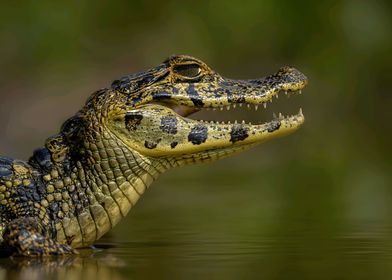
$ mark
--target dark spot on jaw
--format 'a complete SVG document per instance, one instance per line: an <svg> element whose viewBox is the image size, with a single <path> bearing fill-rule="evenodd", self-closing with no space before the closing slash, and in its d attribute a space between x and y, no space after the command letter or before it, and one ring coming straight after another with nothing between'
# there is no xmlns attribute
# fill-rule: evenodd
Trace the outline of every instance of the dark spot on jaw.
<svg viewBox="0 0 392 280"><path fill-rule="evenodd" d="M204 101L203 103L202 98L195 89L194 84L191 83L186 90L186 91L192 102L193 102L196 107L202 107L204 105Z"/></svg>
<svg viewBox="0 0 392 280"><path fill-rule="evenodd" d="M151 142L146 140L144 145L146 145L144 146L148 149L152 149L156 148L157 144L158 143Z"/></svg>
<svg viewBox="0 0 392 280"><path fill-rule="evenodd" d="M171 116L165 116L161 118L161 122L160 129L164 132L171 134L176 134L177 132L177 120L175 117Z"/></svg>
<svg viewBox="0 0 392 280"><path fill-rule="evenodd" d="M130 131L135 131L140 124L143 118L143 115L138 114L128 113L125 117L125 124L126 128Z"/></svg>
<svg viewBox="0 0 392 280"><path fill-rule="evenodd" d="M156 148L158 144L161 140L162 139L158 139L154 142L155 141L150 141L146 140L144 146L148 149L152 149Z"/></svg>
<svg viewBox="0 0 392 280"><path fill-rule="evenodd" d="M178 145L178 142L172 142L170 146L171 146L172 150L173 149Z"/></svg>
<svg viewBox="0 0 392 280"><path fill-rule="evenodd" d="M188 136L188 141L192 142L195 145L199 145L207 140L208 136L208 129L206 126L202 125L197 125L191 129L191 131Z"/></svg>
<svg viewBox="0 0 392 280"><path fill-rule="evenodd" d="M269 131L270 133L275 131L279 129L281 125L281 122L278 120L273 120L273 121L269 123L269 127L267 129L268 133Z"/></svg>
<svg viewBox="0 0 392 280"><path fill-rule="evenodd" d="M230 141L234 143L238 141L241 141L245 139L249 136L248 133L248 129L244 127L240 126L234 126L231 131L230 133L231 139L230 137Z"/></svg>
<svg viewBox="0 0 392 280"><path fill-rule="evenodd" d="M123 78L113 81L111 85L111 88L116 91L123 92L125 93L130 91L130 81L128 77L123 77Z"/></svg>

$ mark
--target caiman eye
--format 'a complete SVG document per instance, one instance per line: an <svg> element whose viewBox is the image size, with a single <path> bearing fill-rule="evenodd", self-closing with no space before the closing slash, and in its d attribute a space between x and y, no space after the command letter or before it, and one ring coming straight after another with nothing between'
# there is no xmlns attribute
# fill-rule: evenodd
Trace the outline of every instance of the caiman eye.
<svg viewBox="0 0 392 280"><path fill-rule="evenodd" d="M177 65L173 67L173 70L175 73L188 78L194 78L200 75L201 71L201 69L199 65L197 64L184 64L180 65Z"/></svg>

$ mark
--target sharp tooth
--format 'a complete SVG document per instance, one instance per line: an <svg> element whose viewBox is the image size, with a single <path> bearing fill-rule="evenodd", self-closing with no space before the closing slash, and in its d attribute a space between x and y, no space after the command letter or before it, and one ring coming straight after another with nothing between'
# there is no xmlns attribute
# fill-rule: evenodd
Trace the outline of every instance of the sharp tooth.
<svg viewBox="0 0 392 280"><path fill-rule="evenodd" d="M249 121L249 125L252 125L251 121L250 123Z"/></svg>
<svg viewBox="0 0 392 280"><path fill-rule="evenodd" d="M250 104L247 104L248 110L250 108Z"/></svg>
<svg viewBox="0 0 392 280"><path fill-rule="evenodd" d="M285 91L285 95L289 94L288 93L288 91Z"/></svg>
<svg viewBox="0 0 392 280"><path fill-rule="evenodd" d="M231 124L230 120L229 122L228 120L228 124Z"/></svg>
<svg viewBox="0 0 392 280"><path fill-rule="evenodd" d="M302 91L300 90L297 92L300 94L302 94Z"/></svg>
<svg viewBox="0 0 392 280"><path fill-rule="evenodd" d="M235 120L234 124L237 124L237 120Z"/></svg>
<svg viewBox="0 0 392 280"><path fill-rule="evenodd" d="M279 118L282 119L283 117L282 113L279 113Z"/></svg>
<svg viewBox="0 0 392 280"><path fill-rule="evenodd" d="M277 100L279 97L277 92L275 96Z"/></svg>
<svg viewBox="0 0 392 280"><path fill-rule="evenodd" d="M302 108L300 108L299 113L301 116L302 114Z"/></svg>
<svg viewBox="0 0 392 280"><path fill-rule="evenodd" d="M267 107L267 103L263 103L263 107L266 108Z"/></svg>
<svg viewBox="0 0 392 280"><path fill-rule="evenodd" d="M242 107L243 104L241 103L239 103L239 107Z"/></svg>
<svg viewBox="0 0 392 280"><path fill-rule="evenodd" d="M257 112L258 108L258 105L255 105L255 109Z"/></svg>
<svg viewBox="0 0 392 280"><path fill-rule="evenodd" d="M229 105L225 108L228 110L230 110L230 105Z"/></svg>
<svg viewBox="0 0 392 280"><path fill-rule="evenodd" d="M220 107L221 112L223 109L223 107Z"/></svg>
<svg viewBox="0 0 392 280"><path fill-rule="evenodd" d="M273 118L276 119L277 117L277 116L274 112L273 114Z"/></svg>
<svg viewBox="0 0 392 280"><path fill-rule="evenodd" d="M245 122L246 121L242 120L242 124L245 124Z"/></svg>

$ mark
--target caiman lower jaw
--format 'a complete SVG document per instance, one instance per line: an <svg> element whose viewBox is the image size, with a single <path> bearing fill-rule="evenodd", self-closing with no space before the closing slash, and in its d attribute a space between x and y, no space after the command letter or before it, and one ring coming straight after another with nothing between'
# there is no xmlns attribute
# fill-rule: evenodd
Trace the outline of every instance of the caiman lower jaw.
<svg viewBox="0 0 392 280"><path fill-rule="evenodd" d="M221 123L206 123L202 121L197 121L200 123L200 127L206 126L208 129L210 141L205 143L203 151L194 146L188 153L177 154L172 157L179 166L184 165L209 162L230 156L249 149L255 146L271 139L284 136L295 132L304 122L304 116L300 108L298 114L285 117L281 115L269 122L261 124L255 124L243 123L239 124Z"/></svg>
<svg viewBox="0 0 392 280"><path fill-rule="evenodd" d="M298 113L290 116L285 116L280 113L271 120L266 122L258 122L254 123L242 121L237 122L237 120L224 122L197 120L189 118L190 115L204 109L211 110L226 111L236 107L253 107L256 111L260 106L266 108L267 102L272 102L273 97L278 98L280 92L287 96L289 96L302 93L303 86L295 90L290 89L272 92L271 94L267 95L261 104L249 103L233 103L229 105L216 107L199 108L189 107L184 105L166 104L164 106L169 108L184 119L185 123L184 130L189 130L188 139L182 143L178 145L177 149L173 149L173 153L181 155L175 159L178 161L193 162L201 162L214 160L220 158L236 153L273 138L284 136L293 132L299 128L304 122L304 116L300 108ZM214 104L212 101L208 103ZM220 115L220 112L215 113Z"/></svg>
<svg viewBox="0 0 392 280"><path fill-rule="evenodd" d="M269 122L254 124L244 122L238 123L206 121L196 120L180 115L182 113L189 116L193 110L182 105L170 106L155 103L144 105L137 110L129 113L127 118L129 122L136 120L137 125L133 126L128 126L128 130L132 130L132 140L125 136L121 138L133 148L145 156L154 157L167 157L172 158L178 163L186 161L185 163L210 161L230 155L271 139L289 134L293 132L301 126L304 120L301 108L296 115L290 116L279 115Z"/></svg>

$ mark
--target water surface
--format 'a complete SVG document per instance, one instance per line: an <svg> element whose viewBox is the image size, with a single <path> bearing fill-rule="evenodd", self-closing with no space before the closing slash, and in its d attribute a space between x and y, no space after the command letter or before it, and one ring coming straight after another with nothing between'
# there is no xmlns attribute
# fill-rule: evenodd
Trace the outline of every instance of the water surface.
<svg viewBox="0 0 392 280"><path fill-rule="evenodd" d="M80 250L81 255L42 259L11 258L0 259L0 279L95 279L284 279L388 279L392 274L392 229L387 217L383 217L381 208L376 208L362 215L353 202L349 204L340 204L343 193L339 191L338 199L325 195L323 184L313 191L311 186L280 184L273 171L267 177L246 168L231 172L231 179L223 180L227 165L235 162L231 160L223 164L217 164L211 175L208 167L194 167L165 176L150 189L126 219L92 248ZM209 176L200 176L201 171ZM254 172L251 177L246 172ZM362 204L359 210L367 205ZM258 183L263 178L263 184ZM372 199L369 193L367 199ZM270 185L269 180L275 181Z"/></svg>

